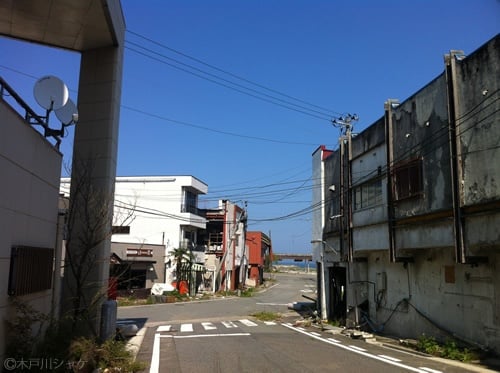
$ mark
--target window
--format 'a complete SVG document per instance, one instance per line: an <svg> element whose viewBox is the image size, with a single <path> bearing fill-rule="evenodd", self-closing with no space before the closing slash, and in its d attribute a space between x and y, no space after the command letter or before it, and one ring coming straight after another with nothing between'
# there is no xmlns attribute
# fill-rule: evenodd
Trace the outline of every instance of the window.
<svg viewBox="0 0 500 373"><path fill-rule="evenodd" d="M374 206L382 203L382 179L376 179L360 185L354 189L354 209L357 210Z"/></svg>
<svg viewBox="0 0 500 373"><path fill-rule="evenodd" d="M223 236L222 232L215 232L213 233L209 233L209 245L222 245L223 240Z"/></svg>
<svg viewBox="0 0 500 373"><path fill-rule="evenodd" d="M395 166L393 173L394 183L395 199L398 200L409 198L421 195L423 191L422 168L422 159L414 159Z"/></svg>
<svg viewBox="0 0 500 373"><path fill-rule="evenodd" d="M181 207L181 212L185 212L192 213L198 215L199 215L199 212L197 206L197 195L187 190L184 190L184 200Z"/></svg>
<svg viewBox="0 0 500 373"><path fill-rule="evenodd" d="M51 289L52 285L54 250L50 248L29 247L23 246L17 246L11 248L10 270L9 277L8 294L12 296L20 296L46 290Z"/></svg>

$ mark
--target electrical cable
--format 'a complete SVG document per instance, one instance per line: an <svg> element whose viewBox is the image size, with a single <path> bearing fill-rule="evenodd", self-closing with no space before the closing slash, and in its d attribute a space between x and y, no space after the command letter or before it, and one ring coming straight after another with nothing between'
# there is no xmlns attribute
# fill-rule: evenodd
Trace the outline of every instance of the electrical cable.
<svg viewBox="0 0 500 373"><path fill-rule="evenodd" d="M135 32L130 30L126 30L127 33L134 35L142 39L150 42L165 49L187 58L198 63L215 70L237 79L268 91L279 95L296 101L321 110L331 116L331 114L338 115L343 114L334 111L311 103L268 87L245 78L207 63L199 59L186 54L175 49L167 46L154 40Z"/></svg>
<svg viewBox="0 0 500 373"><path fill-rule="evenodd" d="M295 108L289 105L300 107L302 106L291 103L284 104L265 98L266 94L259 93L257 94L251 93L253 89L246 88L249 92L239 88L237 88L238 84L234 83L229 83L237 86L234 87L226 83L221 82L214 79L189 70L155 57L125 45L124 48L151 59L166 65L213 83L246 95L260 100L266 102L300 113L313 117L317 119L326 120L330 121L330 116L320 116L311 112L308 112L302 109ZM209 76L213 76L213 74L203 72ZM278 101L284 101L277 98L273 98ZM169 57L161 56L165 59ZM218 77L218 78L224 81L226 80ZM153 50L149 53L155 53ZM258 96L258 94L259 94L265 97ZM193 67L190 68L197 70Z"/></svg>

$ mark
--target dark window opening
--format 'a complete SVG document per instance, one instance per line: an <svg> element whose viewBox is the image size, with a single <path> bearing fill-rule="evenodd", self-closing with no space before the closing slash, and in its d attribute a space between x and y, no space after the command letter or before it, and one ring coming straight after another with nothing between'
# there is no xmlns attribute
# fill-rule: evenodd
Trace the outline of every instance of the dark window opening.
<svg viewBox="0 0 500 373"><path fill-rule="evenodd" d="M52 285L54 250L50 248L29 247L23 246L17 246L11 248L10 268L8 290L8 294L12 296L19 296L51 289Z"/></svg>
<svg viewBox="0 0 500 373"><path fill-rule="evenodd" d="M415 159L395 166L393 173L395 194L395 199L398 200L420 196L423 191L422 164L422 159Z"/></svg>
<svg viewBox="0 0 500 373"><path fill-rule="evenodd" d="M374 206L382 203L382 179L376 179L378 180L371 181L358 186L354 190L354 209L357 210Z"/></svg>

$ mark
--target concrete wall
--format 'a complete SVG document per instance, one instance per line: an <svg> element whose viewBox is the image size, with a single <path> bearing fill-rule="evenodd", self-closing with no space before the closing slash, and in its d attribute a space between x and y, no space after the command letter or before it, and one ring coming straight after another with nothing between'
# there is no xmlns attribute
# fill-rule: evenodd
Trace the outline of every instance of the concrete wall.
<svg viewBox="0 0 500 373"><path fill-rule="evenodd" d="M457 64L457 83L456 94L458 103L457 120L463 180L461 194L461 202L463 206L470 207L494 201L500 201L500 168L497 161L500 157L500 130L498 116L500 105L498 98L498 90L500 86L500 36L491 41ZM497 248L500 240L500 217L498 213L494 215L484 206L480 211L471 211L465 219L467 243L473 254L480 255L487 254L491 248Z"/></svg>
<svg viewBox="0 0 500 373"><path fill-rule="evenodd" d="M413 158L421 161L421 191L407 198L391 200L387 194L388 166L383 156L389 145L384 143L385 131L384 121L379 120L352 140L352 179L354 187L361 185L382 169L382 201L380 205L352 211L354 261L350 262L333 255L326 255L327 266L339 266L347 268L347 325L362 322L360 308L367 306L367 315L374 330L404 337L417 338L424 333L443 340L453 337L500 352L500 273L497 269L500 263L500 191L498 184L500 169L496 160L500 158L500 122L498 94L500 55L499 36L465 58L456 60L453 91L444 72L392 110L393 167ZM465 234L465 264L460 263L455 246L451 145L450 127L457 127L459 207ZM328 202L325 195L313 194L313 204L324 202L326 212L320 225L324 227L323 235L331 245L339 245L339 228L337 222L328 220L328 216L338 214L338 200ZM313 156L313 177L323 177L323 192L330 183L339 183L339 155L337 151L321 163ZM396 259L390 257L389 247L388 206L393 206L395 214L394 224ZM452 108L448 96L455 98L456 124L451 119Z"/></svg>
<svg viewBox="0 0 500 373"><path fill-rule="evenodd" d="M382 118L352 140L352 147L353 159L351 165L353 192L353 204L356 195L355 190L368 182L380 181L381 189L381 199L379 203L357 209L353 206L353 224L356 228L353 233L353 243L355 250L355 255L360 253L361 251L386 249L388 245L387 210L387 199L386 152L384 132L384 122Z"/></svg>
<svg viewBox="0 0 500 373"><path fill-rule="evenodd" d="M428 249L417 253L414 257L414 263L389 263L387 252L370 253L368 264L368 280L377 284L377 274L385 271L387 278L387 289L369 287L370 315L376 327L381 332L408 338L415 338L423 334L435 336L443 341L454 336L464 341L497 350L499 345L497 316L498 302L498 289L493 280L496 276L494 267L499 264L499 255L492 256L492 266L466 266L454 263L454 249Z"/></svg>
<svg viewBox="0 0 500 373"><path fill-rule="evenodd" d="M412 96L400 104L393 112L393 129L394 161L396 165L409 159L419 158L423 159L423 194L418 198L398 201L395 213L397 218L406 218L452 207L449 152L446 77L442 74Z"/></svg>
<svg viewBox="0 0 500 373"><path fill-rule="evenodd" d="M2 118L0 129L0 173L2 177L0 188L0 270L2 277L0 284L0 320L4 320L8 313L10 300L7 294L11 247L15 245L22 245L46 248L56 248L56 241L58 214L59 181L61 169L62 155L39 133L29 125L25 123L23 118L8 105L0 99L0 118ZM25 301L41 312L50 313L52 306L52 291L48 290L23 296L20 300ZM3 355L5 347L5 323L0 321L0 355Z"/></svg>

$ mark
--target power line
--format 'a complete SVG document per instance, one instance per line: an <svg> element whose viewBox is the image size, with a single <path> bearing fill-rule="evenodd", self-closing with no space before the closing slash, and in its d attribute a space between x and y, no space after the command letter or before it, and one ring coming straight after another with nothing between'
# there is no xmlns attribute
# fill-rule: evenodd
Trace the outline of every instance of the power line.
<svg viewBox="0 0 500 373"><path fill-rule="evenodd" d="M165 49L187 58L203 65L210 68L228 75L232 77L268 91L279 95L296 101L321 110L327 113L336 115L341 114L330 109L319 106L298 98L268 87L258 83L252 81L248 79L225 70L203 61L187 54L179 51L140 34L129 30L126 30L127 33L134 35L142 39L150 42Z"/></svg>
<svg viewBox="0 0 500 373"><path fill-rule="evenodd" d="M144 110L121 104L121 108L138 113L139 114L153 118L172 123L189 127L229 136L249 139L259 141L281 144L290 145L313 146L317 146L317 143L311 143L288 141L267 138L256 136L245 135L227 131L217 130L209 127L191 123L184 121L170 118L156 114L151 113ZM35 80L39 79L36 76L22 72L4 65L0 65L0 68L3 68L24 76L29 77ZM76 92L76 90L71 90Z"/></svg>
<svg viewBox="0 0 500 373"><path fill-rule="evenodd" d="M156 57L125 45L125 48L138 54L179 70L224 87L254 98L297 112L322 120L330 120L330 116L323 114L321 116L313 113L315 110L308 109L299 105L285 101L281 99L262 93L252 89L216 76L210 73L201 71L207 76L204 76L198 73L168 62ZM157 53L140 46L141 49L144 49L150 53L157 54ZM189 67L196 71L200 71L200 70L194 67ZM162 58L171 59L169 57L161 55ZM281 101L287 103L285 104L275 101ZM186 65L181 62L176 62L182 65ZM228 85L233 83L234 87L230 85ZM267 97L273 98L271 99L265 97ZM295 106L299 108L291 107ZM248 92L244 90L245 88ZM309 112L304 110L309 110ZM217 79L222 81L215 80ZM250 93L255 92L257 93Z"/></svg>
<svg viewBox="0 0 500 373"><path fill-rule="evenodd" d="M219 130L187 122L169 118L164 116L159 115L150 113L140 109L135 108L125 105L120 105L124 109L157 119L181 125L199 129L216 133L236 137L243 138L260 141L283 144L292 145L302 145L313 146L318 144L316 144L299 142L285 141L254 136L239 134L231 132Z"/></svg>

